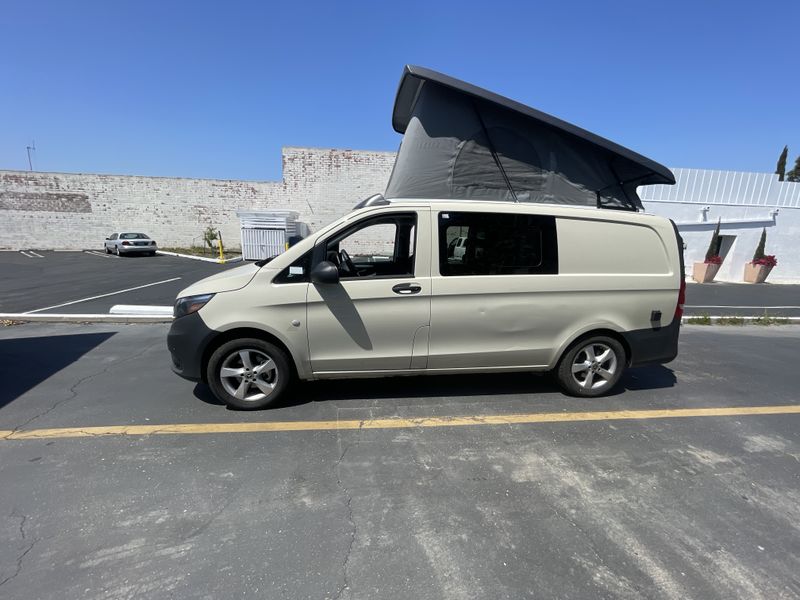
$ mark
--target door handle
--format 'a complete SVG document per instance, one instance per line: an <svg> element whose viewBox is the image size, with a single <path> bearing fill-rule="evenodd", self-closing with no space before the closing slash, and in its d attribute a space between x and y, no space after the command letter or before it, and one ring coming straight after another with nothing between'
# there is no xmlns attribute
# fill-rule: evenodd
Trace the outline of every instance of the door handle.
<svg viewBox="0 0 800 600"><path fill-rule="evenodd" d="M419 284L415 283L402 283L396 285L392 287L392 291L397 294L402 295L407 295L416 294L420 292L422 288Z"/></svg>

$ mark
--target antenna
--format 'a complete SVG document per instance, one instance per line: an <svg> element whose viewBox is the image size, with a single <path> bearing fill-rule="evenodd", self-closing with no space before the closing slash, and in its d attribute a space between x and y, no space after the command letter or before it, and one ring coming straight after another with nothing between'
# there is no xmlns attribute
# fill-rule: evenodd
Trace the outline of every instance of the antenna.
<svg viewBox="0 0 800 600"><path fill-rule="evenodd" d="M32 141L32 143L30 146L26 146L27 155L29 164L29 171L33 171L32 161L31 156L31 151L35 151L36 150L35 145L35 141Z"/></svg>

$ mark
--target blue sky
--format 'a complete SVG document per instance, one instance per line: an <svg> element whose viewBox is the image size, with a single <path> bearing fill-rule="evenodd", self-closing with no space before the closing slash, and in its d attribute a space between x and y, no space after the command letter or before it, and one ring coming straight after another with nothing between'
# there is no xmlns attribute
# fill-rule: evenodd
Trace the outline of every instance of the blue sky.
<svg viewBox="0 0 800 600"><path fill-rule="evenodd" d="M589 129L670 166L772 171L783 144L790 145L790 166L800 151L800 81L797 68L800 33L800 2L693 1L479 2L285 2L71 1L6 0L0 13L0 73L0 169L28 169L25 147L35 139L34 167L38 170L266 180L281 178L280 149L283 145L395 150L401 138L391 129L390 112L403 64L410 63L434 68L505 95Z"/></svg>

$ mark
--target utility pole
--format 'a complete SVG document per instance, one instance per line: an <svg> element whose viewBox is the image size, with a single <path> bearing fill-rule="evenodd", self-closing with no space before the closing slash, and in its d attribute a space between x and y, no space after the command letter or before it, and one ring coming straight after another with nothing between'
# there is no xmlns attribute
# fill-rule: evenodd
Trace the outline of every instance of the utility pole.
<svg viewBox="0 0 800 600"><path fill-rule="evenodd" d="M27 155L29 164L29 171L33 171L31 155L31 153L32 149L35 153L36 148L35 147L35 141L32 141L32 143L30 146L26 146Z"/></svg>

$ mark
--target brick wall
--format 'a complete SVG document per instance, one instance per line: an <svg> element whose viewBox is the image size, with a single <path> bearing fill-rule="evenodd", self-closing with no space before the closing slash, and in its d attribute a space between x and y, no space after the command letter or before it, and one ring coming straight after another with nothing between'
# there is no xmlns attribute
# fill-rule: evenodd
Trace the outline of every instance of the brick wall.
<svg viewBox="0 0 800 600"><path fill-rule="evenodd" d="M264 182L12 171L0 171L0 249L69 249L100 248L105 237L114 231L133 230L148 233L163 246L185 246L202 243L202 232L209 224L221 230L227 247L239 247L240 238L236 209L293 210L300 214L300 219L315 230L348 212L356 202L372 194L384 191L395 157L395 153L288 147L283 149L283 181Z"/></svg>

